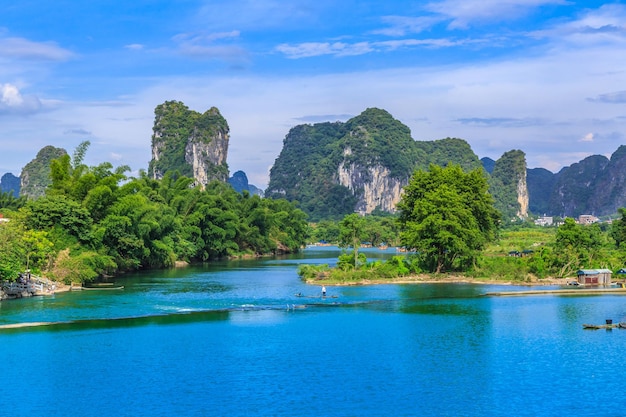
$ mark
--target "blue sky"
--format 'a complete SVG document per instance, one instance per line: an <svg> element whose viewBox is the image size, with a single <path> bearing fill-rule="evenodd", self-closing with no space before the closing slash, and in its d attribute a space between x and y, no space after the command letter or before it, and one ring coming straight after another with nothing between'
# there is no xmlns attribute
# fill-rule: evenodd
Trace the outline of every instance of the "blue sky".
<svg viewBox="0 0 626 417"><path fill-rule="evenodd" d="M426 141L455 136L467 140L479 157L499 158L506 151L519 148L526 153L528 167L544 167L555 172L594 153L608 156L626 141L626 5L625 1L507 0L358 1L354 0L188 0L172 1L56 0L0 0L0 171L18 174L43 146L52 145L72 151L84 139L92 142L86 161L91 166L105 161L130 166L135 171L148 168L155 106L167 100L179 100L200 113L215 105L229 122L231 133L228 160L231 173L243 169L252 183L265 189L270 169L290 128L298 124L345 120L370 107L383 108L411 128L413 139Z"/></svg>

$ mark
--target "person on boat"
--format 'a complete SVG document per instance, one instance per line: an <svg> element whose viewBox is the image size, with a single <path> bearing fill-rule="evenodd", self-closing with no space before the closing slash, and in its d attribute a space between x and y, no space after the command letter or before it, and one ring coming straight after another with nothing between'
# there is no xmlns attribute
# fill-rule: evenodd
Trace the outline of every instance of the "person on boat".
<svg viewBox="0 0 626 417"><path fill-rule="evenodd" d="M326 295L326 290L325 286L322 286L322 296L325 297Z"/></svg>

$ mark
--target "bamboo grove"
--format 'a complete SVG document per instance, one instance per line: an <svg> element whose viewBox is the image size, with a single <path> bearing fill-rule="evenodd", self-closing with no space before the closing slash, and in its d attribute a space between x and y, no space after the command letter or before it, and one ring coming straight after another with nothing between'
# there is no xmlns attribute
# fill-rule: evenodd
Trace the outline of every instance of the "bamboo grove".
<svg viewBox="0 0 626 417"><path fill-rule="evenodd" d="M193 179L171 172L158 181L140 172L137 178L127 176L129 168L124 166L115 168L108 162L90 168L82 162L89 143L85 142L78 147L72 157L65 155L51 162L51 183L44 197L31 200L4 198L2 213L11 220L0 225L0 279L15 280L19 273L28 270L65 282L83 282L92 280L99 276L144 268L161 268L173 266L177 261L200 262L232 256L273 254L298 251L305 242L308 227L305 214L293 204L285 200L262 199L247 193L239 194L226 183L215 181L203 188L195 185Z"/></svg>

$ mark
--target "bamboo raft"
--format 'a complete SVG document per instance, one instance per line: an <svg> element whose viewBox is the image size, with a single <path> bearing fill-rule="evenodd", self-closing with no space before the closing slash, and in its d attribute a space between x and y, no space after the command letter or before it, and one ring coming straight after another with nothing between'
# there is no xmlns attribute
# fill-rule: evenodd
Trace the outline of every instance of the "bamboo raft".
<svg viewBox="0 0 626 417"><path fill-rule="evenodd" d="M120 290L124 289L124 286L114 286L116 287L110 286L111 287L105 286L100 286L98 287L80 287L80 290ZM76 288L77 287L73 288L76 289Z"/></svg>
<svg viewBox="0 0 626 417"><path fill-rule="evenodd" d="M609 323L601 325L587 324L583 324L583 329L597 330L598 329L605 329L609 330L615 328L626 329L626 323L621 322L619 323Z"/></svg>
<svg viewBox="0 0 626 417"><path fill-rule="evenodd" d="M540 295L590 295L607 294L626 295L626 288L574 288L572 289L562 289L546 290L542 289L519 291L486 292L485 296L517 296Z"/></svg>

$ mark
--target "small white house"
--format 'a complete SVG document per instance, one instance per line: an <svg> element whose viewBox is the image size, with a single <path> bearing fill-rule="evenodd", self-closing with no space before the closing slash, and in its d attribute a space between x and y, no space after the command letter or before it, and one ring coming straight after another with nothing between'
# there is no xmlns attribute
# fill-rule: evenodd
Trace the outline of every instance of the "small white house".
<svg viewBox="0 0 626 417"><path fill-rule="evenodd" d="M534 221L535 226L536 225L543 226L551 226L553 223L553 217L551 216L542 216L544 217L540 217Z"/></svg>

